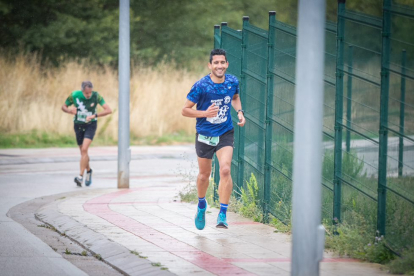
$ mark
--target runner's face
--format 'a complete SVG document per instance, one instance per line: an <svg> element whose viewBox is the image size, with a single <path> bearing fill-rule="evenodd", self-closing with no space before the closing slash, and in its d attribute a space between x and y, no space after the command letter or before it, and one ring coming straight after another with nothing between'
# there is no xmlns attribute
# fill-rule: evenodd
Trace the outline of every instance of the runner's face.
<svg viewBox="0 0 414 276"><path fill-rule="evenodd" d="M92 88L88 87L85 87L83 91L82 89L82 91L86 99L89 99L91 96L92 92Z"/></svg>
<svg viewBox="0 0 414 276"><path fill-rule="evenodd" d="M214 55L212 58L211 64L210 62L209 64L209 68L211 71L211 72L215 77L220 78L224 77L226 71L228 67L228 63L224 55Z"/></svg>

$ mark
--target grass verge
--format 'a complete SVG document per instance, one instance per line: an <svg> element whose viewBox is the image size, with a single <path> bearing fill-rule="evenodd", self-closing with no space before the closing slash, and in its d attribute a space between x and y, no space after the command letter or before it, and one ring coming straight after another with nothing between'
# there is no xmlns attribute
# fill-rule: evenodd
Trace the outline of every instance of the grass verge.
<svg viewBox="0 0 414 276"><path fill-rule="evenodd" d="M336 225L325 224L327 231L325 247L337 253L341 256L346 256L368 262L383 264L390 273L397 274L414 275L414 248L403 250L398 257L392 250L385 236L379 236L377 231L375 236L363 221L363 217L359 216L360 224L353 224L351 225L344 223Z"/></svg>
<svg viewBox="0 0 414 276"><path fill-rule="evenodd" d="M0 135L0 148L35 148L58 147L76 147L77 145L74 136L53 134L50 134L46 132L35 131L31 131L31 132L19 134L4 134L4 133Z"/></svg>
<svg viewBox="0 0 414 276"><path fill-rule="evenodd" d="M0 148L4 149L13 148L37 148L60 147L77 147L75 138L75 134L71 135L62 135L35 130L27 133L15 134L0 134ZM138 137L131 134L130 141L131 145L170 145L190 143L194 141L194 136L181 131L175 133L158 136L154 136ZM117 145L117 141L108 136L104 136L96 135L93 142L92 146L113 146Z"/></svg>

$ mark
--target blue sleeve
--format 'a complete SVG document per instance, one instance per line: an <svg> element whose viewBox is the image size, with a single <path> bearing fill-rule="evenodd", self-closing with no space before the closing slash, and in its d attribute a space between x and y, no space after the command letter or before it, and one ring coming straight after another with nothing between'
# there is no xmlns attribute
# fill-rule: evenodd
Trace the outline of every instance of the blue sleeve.
<svg viewBox="0 0 414 276"><path fill-rule="evenodd" d="M196 84L194 84L187 96L187 99L194 103L198 103L200 99L201 93L201 91L199 87L196 82Z"/></svg>
<svg viewBox="0 0 414 276"><path fill-rule="evenodd" d="M238 78L232 75L228 75L229 81L233 84L231 85L236 87L236 89L235 94L239 94L240 92L240 84L238 79L236 79Z"/></svg>
<svg viewBox="0 0 414 276"><path fill-rule="evenodd" d="M239 94L240 92L240 84L238 79L236 78L238 77L232 76L231 75L233 83L235 84L236 88L235 94Z"/></svg>

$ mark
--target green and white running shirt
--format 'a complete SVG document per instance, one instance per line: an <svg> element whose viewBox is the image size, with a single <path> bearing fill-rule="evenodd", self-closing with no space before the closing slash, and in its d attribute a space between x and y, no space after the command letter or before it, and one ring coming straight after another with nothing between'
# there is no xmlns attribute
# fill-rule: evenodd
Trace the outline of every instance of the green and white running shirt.
<svg viewBox="0 0 414 276"><path fill-rule="evenodd" d="M72 92L70 96L66 99L65 103L68 107L73 104L77 109L77 113L74 117L74 123L81 124L86 123L86 117L96 114L96 109L98 104L102 106L105 104L105 100L103 98L98 92L94 91L89 99L86 99L81 90L77 90ZM96 118L95 118L90 121L96 121Z"/></svg>

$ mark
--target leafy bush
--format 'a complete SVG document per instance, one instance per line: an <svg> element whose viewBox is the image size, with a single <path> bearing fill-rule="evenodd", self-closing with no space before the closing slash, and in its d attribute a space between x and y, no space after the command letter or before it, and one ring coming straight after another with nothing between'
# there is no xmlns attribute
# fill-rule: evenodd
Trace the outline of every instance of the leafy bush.
<svg viewBox="0 0 414 276"><path fill-rule="evenodd" d="M277 218L271 215L270 216L269 225L270 225L276 228L277 229L273 232L290 233L292 228L290 220L287 222L289 223L283 222Z"/></svg>
<svg viewBox="0 0 414 276"><path fill-rule="evenodd" d="M390 268L390 273L414 275L414 248L412 248L406 250L402 252L402 256L396 258L388 264L389 270Z"/></svg>
<svg viewBox="0 0 414 276"><path fill-rule="evenodd" d="M385 264L394 259L394 255L387 245L387 243L384 236L379 236L379 230L374 234L367 225L368 224L363 223L364 219L361 215L356 213L354 214L358 219L361 224L354 224L340 223L336 225L325 225L327 232L325 247L333 250L341 256L347 256L358 259L375 263Z"/></svg>
<svg viewBox="0 0 414 276"><path fill-rule="evenodd" d="M263 213L261 210L260 205L259 190L257 180L253 173L252 173L249 181L246 181L247 187L247 191L241 186L241 194L240 201L241 203L239 212L244 216L248 218L252 218L255 222L263 222Z"/></svg>

